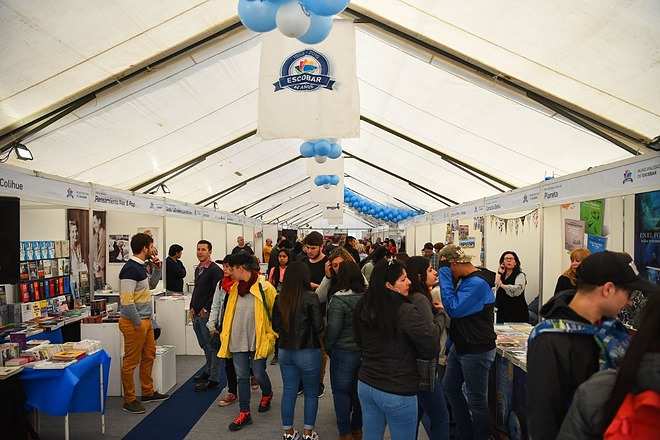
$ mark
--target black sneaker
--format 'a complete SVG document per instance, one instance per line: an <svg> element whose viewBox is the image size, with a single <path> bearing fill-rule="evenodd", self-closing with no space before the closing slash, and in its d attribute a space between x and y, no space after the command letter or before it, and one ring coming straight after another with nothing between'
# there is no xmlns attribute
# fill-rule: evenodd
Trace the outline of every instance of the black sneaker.
<svg viewBox="0 0 660 440"><path fill-rule="evenodd" d="M229 430L234 432L240 430L244 427L252 424L251 416L249 411L243 412L242 410L237 417L233 421L229 426Z"/></svg>
<svg viewBox="0 0 660 440"><path fill-rule="evenodd" d="M209 382L199 383L195 384L194 389L195 392L201 392L211 390L218 388L219 384L218 382L212 381L207 381Z"/></svg>
<svg viewBox="0 0 660 440"><path fill-rule="evenodd" d="M196 383L200 383L207 382L209 378L209 375L204 373L202 374L194 377L193 380Z"/></svg>
<svg viewBox="0 0 660 440"><path fill-rule="evenodd" d="M318 398L322 398L324 396L325 392L325 388L324 384L320 384Z"/></svg>
<svg viewBox="0 0 660 440"><path fill-rule="evenodd" d="M170 396L166 394L162 394L155 391L152 395L148 396L142 396L141 401L145 403L157 402L160 401L167 400Z"/></svg>
<svg viewBox="0 0 660 440"><path fill-rule="evenodd" d="M127 412L134 414L143 414L146 412L145 408L139 401L135 400L129 403L124 403L122 409Z"/></svg>

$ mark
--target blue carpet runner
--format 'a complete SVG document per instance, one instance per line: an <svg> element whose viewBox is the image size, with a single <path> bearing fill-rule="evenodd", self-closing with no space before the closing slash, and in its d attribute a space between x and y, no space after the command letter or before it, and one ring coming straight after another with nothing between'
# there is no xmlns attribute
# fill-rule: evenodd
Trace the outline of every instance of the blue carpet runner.
<svg viewBox="0 0 660 440"><path fill-rule="evenodd" d="M220 387L213 390L198 392L194 391L194 376L177 389L168 400L158 403L146 403L144 406L159 405L125 436L124 440L173 439L184 439L199 420L214 403L224 388Z"/></svg>

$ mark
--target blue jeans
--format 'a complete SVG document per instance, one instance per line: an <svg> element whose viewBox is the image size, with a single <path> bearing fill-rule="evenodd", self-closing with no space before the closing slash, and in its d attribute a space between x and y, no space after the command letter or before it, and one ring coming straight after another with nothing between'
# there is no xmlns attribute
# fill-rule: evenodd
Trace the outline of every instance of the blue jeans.
<svg viewBox="0 0 660 440"><path fill-rule="evenodd" d="M250 371L251 367L255 378L261 388L263 396L272 396L272 386L268 375L266 372L266 359L254 359L254 352L239 352L232 353L233 361L237 376L239 404L240 411L250 411L251 390L250 377Z"/></svg>
<svg viewBox="0 0 660 440"><path fill-rule="evenodd" d="M361 357L360 352L348 351L335 349L331 351L330 370L330 374L336 417L337 426L340 437L362 429L362 412L357 392L358 373L361 362Z"/></svg>
<svg viewBox="0 0 660 440"><path fill-rule="evenodd" d="M199 344L205 354L206 362L203 368L203 374L208 377L208 381L220 382L220 360L217 355L219 350L220 341L218 335L212 338L207 327L208 317L204 318L197 316L193 317L193 327Z"/></svg>
<svg viewBox="0 0 660 440"><path fill-rule="evenodd" d="M449 440L449 415L443 389L442 382L438 380L433 391L422 391L418 392L419 414L420 421L424 416L428 417L427 422L423 424L430 440Z"/></svg>
<svg viewBox="0 0 660 440"><path fill-rule="evenodd" d="M283 383L283 391L281 411L282 428L287 430L293 427L296 401L299 383L302 379L304 393L304 429L313 430L317 419L321 361L321 349L311 349L291 350L280 348L278 357Z"/></svg>
<svg viewBox="0 0 660 440"><path fill-rule="evenodd" d="M415 440L418 411L417 395L407 396L397 395L378 390L358 380L358 393L362 409L364 423L363 428L363 440L383 440L385 428L388 425L392 440Z"/></svg>
<svg viewBox="0 0 660 440"><path fill-rule="evenodd" d="M487 439L489 435L488 386L489 371L495 357L495 350L477 354L467 354L459 355L453 346L449 353L443 385L449 403L456 422L457 432L457 438L461 440L478 440ZM467 399L463 391L463 382L465 384Z"/></svg>

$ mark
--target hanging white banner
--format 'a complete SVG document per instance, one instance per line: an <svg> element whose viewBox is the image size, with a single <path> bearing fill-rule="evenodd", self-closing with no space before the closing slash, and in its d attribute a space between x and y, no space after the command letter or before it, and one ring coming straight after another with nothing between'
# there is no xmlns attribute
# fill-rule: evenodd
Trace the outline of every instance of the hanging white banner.
<svg viewBox="0 0 660 440"><path fill-rule="evenodd" d="M360 104L357 77L355 28L352 21L335 20L329 38L317 45L309 46L279 32L271 32L263 35L260 67L258 135L265 139L297 138L302 139L335 138L359 138L360 114Z"/></svg>
<svg viewBox="0 0 660 440"><path fill-rule="evenodd" d="M127 192L95 187L94 198L94 208L101 210L125 210L135 212L157 215L163 215L164 211L165 203L161 200L144 197Z"/></svg>
<svg viewBox="0 0 660 440"><path fill-rule="evenodd" d="M0 166L0 194L18 197L27 200L53 202L63 204L68 206L85 207L89 206L91 195L91 190L89 186L77 185L68 182L46 177L41 177L25 173L6 165Z"/></svg>

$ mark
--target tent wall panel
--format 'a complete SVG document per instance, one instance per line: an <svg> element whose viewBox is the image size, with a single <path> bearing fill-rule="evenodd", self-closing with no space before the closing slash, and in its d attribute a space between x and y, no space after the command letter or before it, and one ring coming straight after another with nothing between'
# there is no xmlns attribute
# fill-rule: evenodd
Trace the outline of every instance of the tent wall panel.
<svg viewBox="0 0 660 440"><path fill-rule="evenodd" d="M431 242L436 243L440 242L445 244L446 238L446 229L447 223L442 223L440 224L431 224Z"/></svg>
<svg viewBox="0 0 660 440"><path fill-rule="evenodd" d="M227 232L225 223L221 223L204 221L202 227L202 237L212 243L213 247L213 259L215 260L224 258L227 253Z"/></svg>
<svg viewBox="0 0 660 440"><path fill-rule="evenodd" d="M166 236L167 242L165 248L169 250L169 246L176 243L180 245L184 248L181 260L186 268L187 274L185 280L187 282L194 282L194 267L198 264L198 260L196 256L197 243L202 237L202 222L198 221L174 217L165 217L166 231ZM216 254L211 257L214 258Z"/></svg>
<svg viewBox="0 0 660 440"><path fill-rule="evenodd" d="M263 228L260 224L254 227L254 249L255 255L259 258L260 262L263 262L263 249L264 241L263 232Z"/></svg>
<svg viewBox="0 0 660 440"><path fill-rule="evenodd" d="M263 227L263 239L264 245L266 240L266 239L270 238L273 242L273 245L276 245L278 240L279 234L277 225L272 225L264 224Z"/></svg>
<svg viewBox="0 0 660 440"><path fill-rule="evenodd" d="M20 240L24 241L39 240L67 240L66 209L21 209L20 216Z"/></svg>
<svg viewBox="0 0 660 440"><path fill-rule="evenodd" d="M245 225L243 228L243 235L246 243L247 245L248 243L255 253L256 255L255 233L255 229L253 226Z"/></svg>
<svg viewBox="0 0 660 440"><path fill-rule="evenodd" d="M227 242L226 240L227 253L230 253L237 244L237 237L244 235L243 225L240 225L229 223L227 225Z"/></svg>
<svg viewBox="0 0 660 440"><path fill-rule="evenodd" d="M412 249L407 249L407 253L411 256L416 255L421 255L421 250L425 243L429 242L431 238L431 224L423 224L421 225L417 225L415 231L415 247Z"/></svg>
<svg viewBox="0 0 660 440"><path fill-rule="evenodd" d="M128 214L122 211L107 211L106 218L106 228L108 236L118 234L125 235L129 235L129 241L137 232L137 228L157 228L158 232L157 242L158 244L159 258L164 259L167 254L167 250L170 246L163 246L164 238L164 218L159 216L136 214ZM117 263L109 264L109 262L106 267L106 282L110 284L114 290L119 290L119 273L124 264ZM184 249L184 258L186 253L188 249ZM110 254L106 251L107 259Z"/></svg>
<svg viewBox="0 0 660 440"><path fill-rule="evenodd" d="M410 256L415 255L414 250L416 246L416 228L414 224L408 226L405 230L406 246L406 251ZM380 233L379 236L380 238Z"/></svg>

